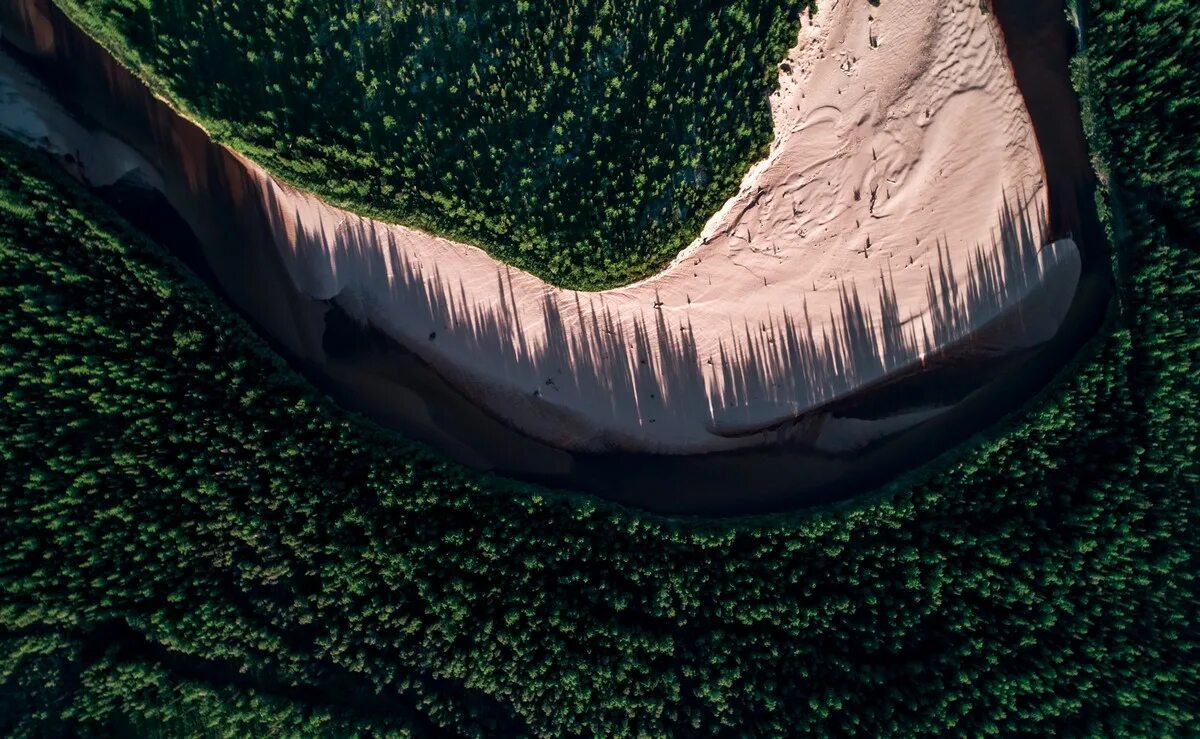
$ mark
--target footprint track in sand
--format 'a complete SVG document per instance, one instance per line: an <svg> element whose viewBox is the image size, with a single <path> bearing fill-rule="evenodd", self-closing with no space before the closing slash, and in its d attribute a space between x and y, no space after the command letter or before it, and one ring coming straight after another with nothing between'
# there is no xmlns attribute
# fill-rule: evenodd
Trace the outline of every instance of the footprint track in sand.
<svg viewBox="0 0 1200 739"><path fill-rule="evenodd" d="M765 426L844 395L912 364L939 346L962 338L1023 298L1031 283L1005 290L1005 270L1065 270L1069 278L1073 244L1035 251L1046 192L1033 130L989 17L980 14L977 0L890 0L881 7L836 1L802 24L771 102L777 134L767 159L750 168L738 193L711 218L700 236L664 272L626 287L590 295L557 290L470 247L346 214L262 176L262 196L268 211L288 214L277 243L295 282L317 295L361 294L372 323L417 351L479 404L539 439L574 449L620 448L691 453L754 444L756 439L713 436L712 428ZM1009 262L978 258L1001 230L1024 235ZM553 375L556 392L529 395ZM969 305L963 295L1001 294ZM427 342L431 325L451 326ZM872 38L887 40L887 53L872 45Z"/></svg>

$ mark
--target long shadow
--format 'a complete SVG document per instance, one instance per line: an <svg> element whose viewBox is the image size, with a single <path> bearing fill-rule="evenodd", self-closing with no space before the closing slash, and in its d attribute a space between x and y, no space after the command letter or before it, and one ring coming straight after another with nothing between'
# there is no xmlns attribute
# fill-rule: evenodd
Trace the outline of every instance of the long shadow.
<svg viewBox="0 0 1200 739"><path fill-rule="evenodd" d="M740 513L784 508L849 497L937 454L1015 405L1019 393L1031 393L1071 356L1093 328L1107 298L1098 288L1072 310L1074 335L1048 351L1034 373L1004 369L1005 384L983 408L978 404L880 447L856 452L852 460L816 453L792 437L802 408L848 409L844 394L854 387L856 398L895 397L897 387L938 384L949 374L991 376L993 365L971 359L991 346L962 333L1041 276L1047 214L1031 212L1016 193L996 216L993 240L974 249L969 259L951 263L943 242L926 277L925 306L901 308L892 275L884 270L865 284L841 284L832 313L816 316L803 297L777 307L762 322L735 319L713 353L700 353L687 317L657 306L631 310L601 296L543 291L538 311L520 313L510 271L498 268L494 280L503 300L479 304L458 276L441 274L436 264L414 263L389 231L385 238L351 218L304 232L296 213L264 207L259 183L238 158L211 142L202 130L179 117L44 0L8 0L0 5L6 24L39 26L25 35L45 40L49 26L50 49L34 49L43 69L60 77L69 96L147 157L169 180L166 194L198 236L219 283L236 306L301 370L340 401L420 438L465 440L478 464L560 486L575 487L660 512ZM484 358L500 380L532 377L525 400L549 411L585 401L604 419L634 421L647 435L673 424L705 424L713 432L732 436L759 433L781 442L753 452L696 456L568 454L502 426L452 388L457 386L477 400L491 390L455 376L439 377L419 362L383 379L389 387L431 395L438 431L425 436L429 421L392 415L406 410L406 396L359 395L359 387L329 372L334 363L322 350L325 308L320 298L335 298L346 314L383 324L389 315L404 315L423 330L405 343L435 358L450 335L462 340L468 356ZM299 248L333 266L358 261L368 277L386 285L371 306L364 294L324 292L331 285L304 284L298 292L274 243L280 228L300 229ZM541 465L541 460L566 456L571 468ZM1084 245L1086 255L1102 250L1103 241ZM779 423L764 428L762 407ZM1053 196L1049 221L1063 201ZM399 349L387 340L389 359Z"/></svg>
<svg viewBox="0 0 1200 739"><path fill-rule="evenodd" d="M652 442L655 429L692 423L721 435L742 435L761 431L764 406L771 426L922 363L924 358L967 340L990 320L1010 309L1038 284L1049 265L1041 249L1047 237L1046 213L1031 211L1025 196L1004 200L989 244L979 244L962 264L954 264L949 246L939 239L934 263L927 269L925 302L902 315L892 275L881 273L866 296L855 283L839 284L837 306L829 309L828 320L815 325L804 297L795 305L781 305L764 320L732 322L713 355L699 353L687 315L668 315L659 305L647 312L619 311L602 295L542 289L539 325L524 323L511 270L497 266L495 278L499 299L474 300L460 280L410 255L397 240L396 230L378 228L352 215L334 226L283 210L287 191L280 198L269 185L262 192L271 233L290 233L294 276L312 295L332 297L352 314L410 342L412 326L428 337L423 350L438 359L439 347L453 340L456 361L468 361L462 375L470 382L472 365L497 384L514 384L534 402L562 409L589 408L589 421L619 429L633 419ZM357 289L337 289L337 269L353 268ZM300 270L319 264L315 277Z"/></svg>

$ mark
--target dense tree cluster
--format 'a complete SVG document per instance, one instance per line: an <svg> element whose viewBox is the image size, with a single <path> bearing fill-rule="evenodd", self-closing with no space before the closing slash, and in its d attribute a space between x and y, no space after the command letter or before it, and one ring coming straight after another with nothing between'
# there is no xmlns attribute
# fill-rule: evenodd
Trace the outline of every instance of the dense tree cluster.
<svg viewBox="0 0 1200 739"><path fill-rule="evenodd" d="M1022 734L1177 736L1200 734L1196 524L1199 482L1200 251L1177 184L1141 178L1136 152L1111 146L1112 230L1121 254L1121 316L1062 380L1006 426L870 499L801 515L728 522L669 520L467 472L361 423L320 398L184 272L46 164L6 146L0 156L0 577L0 732L6 735L264 733L283 735L793 735L853 733L874 736ZM1111 103L1156 80L1154 65L1128 65L1105 38L1133 33L1111 0L1092 0L1087 102L1096 133L1156 137L1159 162L1180 162L1196 136L1166 136L1161 105L1130 115ZM1163 1L1153 30L1169 39L1191 34L1187 7ZM1164 42L1158 61L1167 72L1195 50Z"/></svg>
<svg viewBox="0 0 1200 739"><path fill-rule="evenodd" d="M736 188L750 164L764 156L773 133L767 95L777 85L777 64L797 38L801 14L811 0L457 0L433 3L408 0L251 0L194 3L164 0L60 0L60 4L127 62L203 122L217 138L247 153L283 178L345 206L466 240L560 285L583 288L607 287L650 274L681 250Z"/></svg>
<svg viewBox="0 0 1200 739"><path fill-rule="evenodd" d="M1077 15L1096 32L1084 34L1088 53L1076 59L1076 84L1082 91L1103 100L1103 117L1090 123L1089 138L1112 169L1116 180L1136 189L1157 208L1169 212L1195 234L1200 228L1200 116L1200 25L1190 21L1180 3L1163 0L1073 0ZM1125 33L1105 31L1124 28Z"/></svg>

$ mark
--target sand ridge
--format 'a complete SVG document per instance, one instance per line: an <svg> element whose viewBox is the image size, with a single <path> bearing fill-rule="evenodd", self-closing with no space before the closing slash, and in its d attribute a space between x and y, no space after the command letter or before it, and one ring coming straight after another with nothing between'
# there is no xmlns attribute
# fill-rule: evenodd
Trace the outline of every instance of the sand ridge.
<svg viewBox="0 0 1200 739"><path fill-rule="evenodd" d="M1080 272L1078 251L1070 239L1045 244L1046 185L1034 133L993 20L974 0L890 0L877 8L865 2L836 0L800 26L797 44L780 67L780 89L770 98L777 133L769 156L748 172L738 193L708 222L701 236L658 276L598 294L561 290L496 261L477 248L348 213L280 183L248 160L291 278L306 294L337 303L413 349L477 402L534 437L571 449L699 452L761 443L765 429L922 362L929 353L985 334L987 351L1032 345L1051 338L1068 305Z"/></svg>

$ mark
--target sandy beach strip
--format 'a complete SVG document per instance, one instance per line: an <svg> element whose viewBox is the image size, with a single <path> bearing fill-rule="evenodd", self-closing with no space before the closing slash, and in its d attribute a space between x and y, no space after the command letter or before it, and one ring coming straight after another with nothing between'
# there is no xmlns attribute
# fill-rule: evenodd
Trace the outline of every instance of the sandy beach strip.
<svg viewBox="0 0 1200 739"><path fill-rule="evenodd" d="M237 157L239 196L260 201L279 255L294 286L313 299L334 300L351 316L375 326L417 355L486 412L539 440L570 450L694 453L760 445L771 436L761 432L902 373L918 370L930 355L958 351L996 354L1045 342L1054 335L1071 302L1080 273L1079 251L1070 239L1051 241L1046 233L1047 190L1041 153L994 18L972 0L892 0L882 5L836 0L799 25L797 43L779 67L779 89L771 96L776 135L768 157L747 172L739 192L710 219L701 236L658 275L622 288L593 293L562 290L495 260L478 248L349 213L283 184L245 157Z"/></svg>
<svg viewBox="0 0 1200 739"><path fill-rule="evenodd" d="M979 329L1002 320L1007 329L988 343L996 351L1033 345L1051 337L1067 308L1079 274L1079 254L1070 239L1046 243L1046 189L1038 145L993 18L972 0L892 0L880 7L839 0L803 22L796 45L780 67L780 86L771 100L777 134L769 156L747 173L740 191L710 220L701 236L659 275L625 287L592 294L562 290L496 261L477 248L345 212L280 183L251 163L290 275L304 293L337 303L416 351L478 402L534 437L574 450L632 449L679 453L726 449L756 443L745 431L777 424L921 362L930 353L968 340Z"/></svg>

